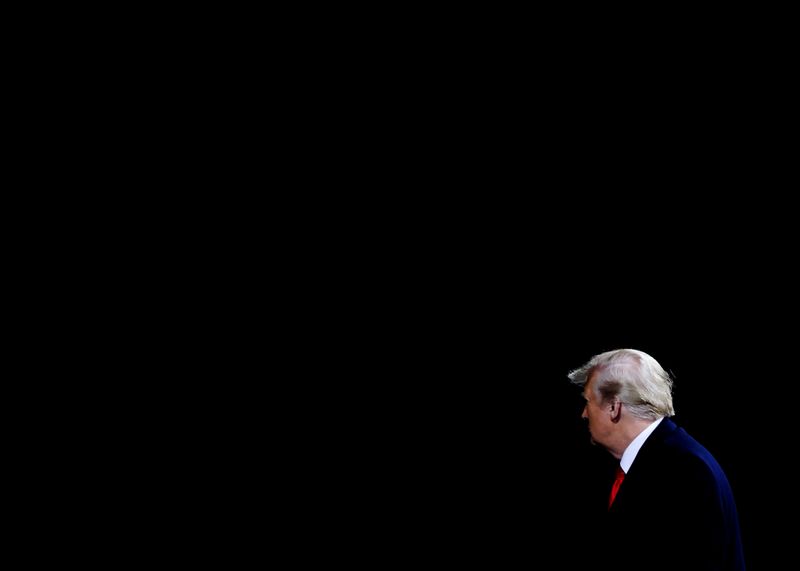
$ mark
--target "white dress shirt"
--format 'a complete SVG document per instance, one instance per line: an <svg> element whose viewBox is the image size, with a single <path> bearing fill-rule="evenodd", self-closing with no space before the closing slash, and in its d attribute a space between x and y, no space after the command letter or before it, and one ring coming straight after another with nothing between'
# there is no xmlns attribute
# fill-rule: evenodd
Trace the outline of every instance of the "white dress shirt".
<svg viewBox="0 0 800 571"><path fill-rule="evenodd" d="M644 443L649 436L656 428L665 417L660 417L641 432L629 445L625 450L620 460L620 465L626 475L636 456Z"/></svg>

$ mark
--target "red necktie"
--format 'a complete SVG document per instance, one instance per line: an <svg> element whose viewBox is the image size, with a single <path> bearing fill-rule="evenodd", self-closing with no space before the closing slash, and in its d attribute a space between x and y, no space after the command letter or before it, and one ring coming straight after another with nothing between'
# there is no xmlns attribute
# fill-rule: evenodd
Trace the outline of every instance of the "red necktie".
<svg viewBox="0 0 800 571"><path fill-rule="evenodd" d="M608 506L609 510L613 502L621 484L625 477L625 473L619 464L616 469L616 476L610 494Z"/></svg>

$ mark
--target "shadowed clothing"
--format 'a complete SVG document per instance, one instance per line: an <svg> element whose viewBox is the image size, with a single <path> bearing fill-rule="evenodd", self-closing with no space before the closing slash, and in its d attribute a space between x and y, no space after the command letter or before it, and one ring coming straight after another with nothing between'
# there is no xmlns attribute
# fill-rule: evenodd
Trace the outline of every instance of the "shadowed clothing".
<svg viewBox="0 0 800 571"><path fill-rule="evenodd" d="M615 552L612 568L619 570L648 569L690 571L741 571L745 569L736 507L729 483L720 466L708 451L671 420L665 418L645 441L619 487L612 505L608 508L608 494L603 498L602 509L598 500L595 512L600 531L598 550L620 545L621 549ZM613 480L610 476L606 490L611 489Z"/></svg>

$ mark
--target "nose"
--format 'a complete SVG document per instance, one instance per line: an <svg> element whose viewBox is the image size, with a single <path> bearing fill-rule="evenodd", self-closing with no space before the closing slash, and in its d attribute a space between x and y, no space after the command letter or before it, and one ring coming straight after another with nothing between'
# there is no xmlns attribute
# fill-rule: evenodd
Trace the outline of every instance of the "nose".
<svg viewBox="0 0 800 571"><path fill-rule="evenodd" d="M588 418L587 409L588 405L585 405L583 408L581 415L582 420L583 419L587 419Z"/></svg>

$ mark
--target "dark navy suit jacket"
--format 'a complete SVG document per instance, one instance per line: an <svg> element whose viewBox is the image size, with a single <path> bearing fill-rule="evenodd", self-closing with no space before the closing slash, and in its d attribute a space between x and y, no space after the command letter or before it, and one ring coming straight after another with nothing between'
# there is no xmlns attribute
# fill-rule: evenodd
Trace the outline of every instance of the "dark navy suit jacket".
<svg viewBox="0 0 800 571"><path fill-rule="evenodd" d="M593 561L607 560L610 569L690 571L741 571L745 569L737 512L731 488L722 468L706 449L669 419L665 418L647 439L639 451L624 480L610 509L598 506L599 543L594 548L600 551L591 555ZM612 487L609 479L607 491Z"/></svg>

